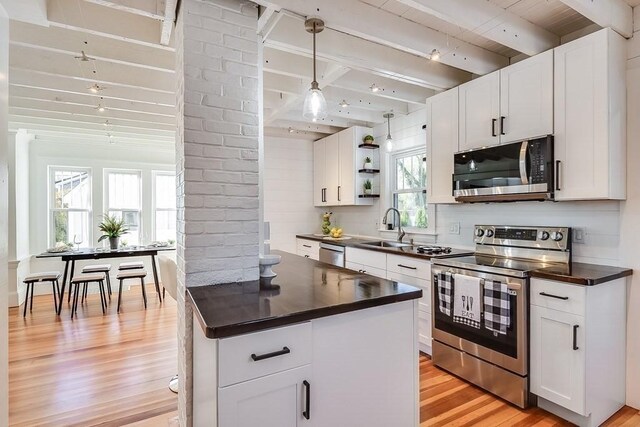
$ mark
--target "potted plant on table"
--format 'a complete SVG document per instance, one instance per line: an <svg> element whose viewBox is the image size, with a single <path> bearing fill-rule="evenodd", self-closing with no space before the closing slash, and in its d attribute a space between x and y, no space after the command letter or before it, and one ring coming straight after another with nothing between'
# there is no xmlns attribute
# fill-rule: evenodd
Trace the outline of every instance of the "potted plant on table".
<svg viewBox="0 0 640 427"><path fill-rule="evenodd" d="M99 226L99 230L104 234L99 238L98 243L108 238L109 239L110 249L114 250L118 248L119 238L123 235L129 231L125 224L124 219L119 219L114 216L107 214L103 215L103 220Z"/></svg>
<svg viewBox="0 0 640 427"><path fill-rule="evenodd" d="M373 169L373 165L372 161L370 157L365 157L364 161L364 165L363 168L369 170Z"/></svg>
<svg viewBox="0 0 640 427"><path fill-rule="evenodd" d="M365 195L369 195L372 194L372 183L368 178L364 183L363 185L364 189L364 193Z"/></svg>
<svg viewBox="0 0 640 427"><path fill-rule="evenodd" d="M363 137L363 143L368 144L373 144L374 142L374 138L373 136L368 134Z"/></svg>

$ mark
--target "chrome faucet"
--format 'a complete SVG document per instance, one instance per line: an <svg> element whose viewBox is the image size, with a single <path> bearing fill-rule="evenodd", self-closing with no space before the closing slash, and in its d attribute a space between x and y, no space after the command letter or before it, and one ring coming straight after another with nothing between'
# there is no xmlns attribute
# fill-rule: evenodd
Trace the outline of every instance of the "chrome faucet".
<svg viewBox="0 0 640 427"><path fill-rule="evenodd" d="M402 244L402 240L406 233L403 230L401 224L401 216L399 211L395 208L390 208L388 209L387 209L383 217L382 222L383 224L387 224L387 220L388 214L390 211L394 211L397 215L398 219L398 236L397 241Z"/></svg>

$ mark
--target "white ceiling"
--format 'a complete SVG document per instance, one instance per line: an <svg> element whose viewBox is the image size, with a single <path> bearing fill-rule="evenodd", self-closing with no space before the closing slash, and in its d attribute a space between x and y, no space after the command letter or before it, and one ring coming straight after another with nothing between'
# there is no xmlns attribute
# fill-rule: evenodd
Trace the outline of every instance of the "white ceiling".
<svg viewBox="0 0 640 427"><path fill-rule="evenodd" d="M556 45L564 37L579 30L598 28L591 20L569 7L569 0L255 0L263 7L259 27L265 41L264 58L264 109L267 134L303 136L314 138L347 126L383 123L383 112L406 114L423 105L426 97ZM170 144L174 142L175 120L175 52L171 30L176 0L48 0L45 12L42 5L45 0L24 0L22 14L34 16L33 23L12 21L10 31L10 123L12 128L24 128L44 133L76 133L106 139L109 132L116 139ZM326 21L327 29L318 35L318 79L329 104L329 117L319 123L306 122L301 116L302 101L312 79L311 36L304 29L304 16L316 13ZM640 0L600 0L622 9L640 5ZM429 60L430 51L436 47L443 55L438 62ZM83 62L74 58L83 50L95 61ZM87 89L95 84L105 88L96 95ZM103 113L96 109L98 104L107 108ZM374 93L369 88L375 84L380 90ZM345 108L339 105L343 99L350 105ZM50 26L41 26L45 16ZM42 16L35 16L39 4Z"/></svg>

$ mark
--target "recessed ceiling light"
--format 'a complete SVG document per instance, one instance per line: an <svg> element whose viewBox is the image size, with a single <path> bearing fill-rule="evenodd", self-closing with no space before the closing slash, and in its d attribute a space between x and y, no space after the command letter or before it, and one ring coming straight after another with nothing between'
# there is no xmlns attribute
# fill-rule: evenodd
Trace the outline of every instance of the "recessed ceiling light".
<svg viewBox="0 0 640 427"><path fill-rule="evenodd" d="M374 82L370 87L371 92L377 93L380 89Z"/></svg>
<svg viewBox="0 0 640 427"><path fill-rule="evenodd" d="M430 59L434 61L438 61L440 59L441 55L440 51L438 49L434 49L432 51L431 50Z"/></svg>
<svg viewBox="0 0 640 427"><path fill-rule="evenodd" d="M343 99L340 103L340 107L345 108L346 108L350 105L347 101Z"/></svg>

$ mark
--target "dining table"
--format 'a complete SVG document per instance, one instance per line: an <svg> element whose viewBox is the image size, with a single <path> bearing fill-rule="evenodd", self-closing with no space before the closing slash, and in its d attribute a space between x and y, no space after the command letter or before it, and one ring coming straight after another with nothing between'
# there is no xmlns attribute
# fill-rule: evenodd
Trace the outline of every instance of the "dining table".
<svg viewBox="0 0 640 427"><path fill-rule="evenodd" d="M161 303L162 301L156 263L156 256L160 252L176 250L174 246L152 246L144 246L128 247L115 249L93 248L84 248L72 249L62 252L46 252L36 255L36 258L61 258L65 265L63 275L62 286L60 292L64 296L65 287L68 281L70 283L74 276L76 261L105 259L110 258L142 257L147 256L151 257L151 261L154 283ZM59 312L62 307L62 302L59 308Z"/></svg>

